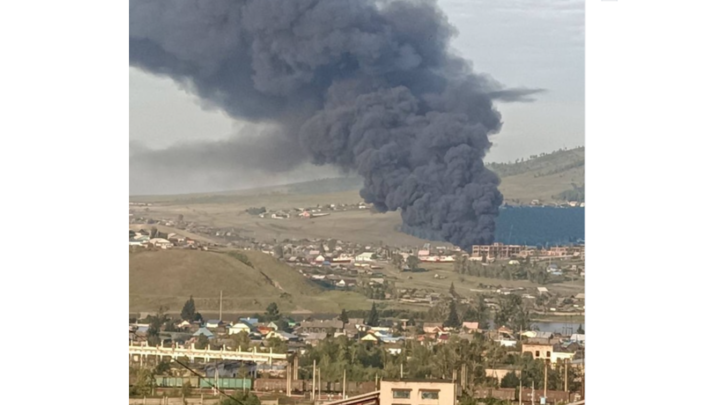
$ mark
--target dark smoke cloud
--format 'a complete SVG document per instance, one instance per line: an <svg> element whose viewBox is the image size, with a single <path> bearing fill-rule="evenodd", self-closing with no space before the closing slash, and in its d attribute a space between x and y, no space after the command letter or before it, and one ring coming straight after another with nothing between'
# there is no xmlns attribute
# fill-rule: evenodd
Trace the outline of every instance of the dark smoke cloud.
<svg viewBox="0 0 720 405"><path fill-rule="evenodd" d="M432 1L311 0L153 1L130 1L130 64L156 74L167 75L237 119L274 124L273 132L257 138L252 148L235 148L231 144L206 144L199 148L178 146L166 163L198 158L193 164L219 165L228 170L248 162L268 170L287 170L308 159L319 165L332 164L346 171L356 171L365 179L361 196L380 210L401 210L405 228L418 234L431 233L464 248L493 241L494 221L503 198L497 189L499 178L484 167L482 160L491 144L487 136L500 130L502 120L492 101L525 101L539 90L525 89L506 89L490 78L475 74L467 61L449 52L449 41L456 32L440 9ZM166 159L146 154L147 159Z"/></svg>

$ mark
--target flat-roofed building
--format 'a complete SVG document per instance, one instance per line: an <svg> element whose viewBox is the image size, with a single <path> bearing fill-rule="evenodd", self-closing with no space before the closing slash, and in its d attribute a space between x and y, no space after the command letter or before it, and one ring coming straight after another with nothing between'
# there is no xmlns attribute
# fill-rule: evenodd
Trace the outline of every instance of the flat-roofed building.
<svg viewBox="0 0 720 405"><path fill-rule="evenodd" d="M400 380L382 380L380 386L380 394L379 399L381 405L454 405L456 397L455 385L452 381L442 380L419 380L404 379Z"/></svg>
<svg viewBox="0 0 720 405"><path fill-rule="evenodd" d="M519 256L524 247L519 245L505 245L501 243L494 243L491 245L474 245L472 248L472 257L482 257L504 259Z"/></svg>

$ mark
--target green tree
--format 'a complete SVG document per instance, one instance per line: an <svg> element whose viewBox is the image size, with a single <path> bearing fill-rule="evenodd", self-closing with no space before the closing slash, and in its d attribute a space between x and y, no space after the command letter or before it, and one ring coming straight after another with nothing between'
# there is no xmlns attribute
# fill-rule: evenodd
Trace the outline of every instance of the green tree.
<svg viewBox="0 0 720 405"><path fill-rule="evenodd" d="M260 400L256 395L246 391L242 390L238 390L233 394L231 398L225 397L220 403L220 405L239 405L237 404L246 405L260 405Z"/></svg>
<svg viewBox="0 0 720 405"><path fill-rule="evenodd" d="M269 322L272 321L277 321L280 317L281 316L277 305L274 301L267 308L265 314L265 320Z"/></svg>
<svg viewBox="0 0 720 405"><path fill-rule="evenodd" d="M585 334L585 332L583 326L584 325L579 325L579 327L577 329L576 333L579 334Z"/></svg>
<svg viewBox="0 0 720 405"><path fill-rule="evenodd" d="M284 256L284 251L282 245L276 245L275 247L274 245L273 251L276 258L283 258Z"/></svg>
<svg viewBox="0 0 720 405"><path fill-rule="evenodd" d="M163 326L169 319L166 313L167 307L161 306L158 311L156 315L147 317L149 318L149 325L147 333L148 344L152 346L158 346L161 342L159 335L161 330Z"/></svg>
<svg viewBox="0 0 720 405"><path fill-rule="evenodd" d="M503 298L500 302L500 307L495 314L495 325L499 327L504 325L514 329L515 330L529 330L531 327L531 320L529 311L524 308L522 301L519 295L513 294Z"/></svg>
<svg viewBox="0 0 720 405"><path fill-rule="evenodd" d="M411 271L416 271L420 263L420 261L418 257L412 255L407 258L407 264Z"/></svg>
<svg viewBox="0 0 720 405"><path fill-rule="evenodd" d="M366 324L370 326L378 326L379 324L379 314L376 307L375 303L373 303L368 317L366 321Z"/></svg>
<svg viewBox="0 0 720 405"><path fill-rule="evenodd" d="M190 381L185 381L182 386L181 391L182 396L184 397L188 397L192 395L192 391L193 389L192 385Z"/></svg>
<svg viewBox="0 0 720 405"><path fill-rule="evenodd" d="M447 319L443 324L447 327L458 328L461 324L458 316L457 311L455 300L454 299L450 301L449 309L449 313Z"/></svg>
<svg viewBox="0 0 720 405"><path fill-rule="evenodd" d="M505 375L502 379L500 383L500 387L503 388L514 388L518 387L520 383L520 379L519 378L514 372Z"/></svg>
<svg viewBox="0 0 720 405"><path fill-rule="evenodd" d="M251 341L247 332L245 331L240 331L242 332L230 335L230 337L237 348L240 348L240 350L245 351L249 350L250 344L251 346Z"/></svg>
<svg viewBox="0 0 720 405"><path fill-rule="evenodd" d="M266 339L265 344L265 346L269 349L273 349L271 350L275 353L286 353L287 351L287 344L283 341L276 337L272 337L274 338Z"/></svg>
<svg viewBox="0 0 720 405"><path fill-rule="evenodd" d="M154 369L153 372L154 375L163 375L167 373L171 370L170 363L167 361L163 360L158 363Z"/></svg>
<svg viewBox="0 0 720 405"><path fill-rule="evenodd" d="M200 349L204 349L208 347L209 341L208 337L203 334L200 334L197 340L196 347L196 348Z"/></svg>
<svg viewBox="0 0 720 405"><path fill-rule="evenodd" d="M349 318L347 313L345 309L342 309L342 311L340 315L340 319L343 323L343 327L347 324L349 323Z"/></svg>
<svg viewBox="0 0 720 405"><path fill-rule="evenodd" d="M403 256L399 254L395 253L392 256L392 262L393 264L397 269L402 271L404 262Z"/></svg>
<svg viewBox="0 0 720 405"><path fill-rule="evenodd" d="M478 402L470 392L464 391L463 392L459 400L459 405L477 405Z"/></svg>
<svg viewBox="0 0 720 405"><path fill-rule="evenodd" d="M181 313L181 319L188 321L194 321L196 312L194 300L192 296L190 296L190 297L186 302L183 307Z"/></svg>
<svg viewBox="0 0 720 405"><path fill-rule="evenodd" d="M451 282L451 287L450 285L449 293L451 297L456 297L457 294L456 293L454 286L454 282Z"/></svg>
<svg viewBox="0 0 720 405"><path fill-rule="evenodd" d="M147 368L131 368L130 371L131 378L134 378L134 384L130 388L130 396L146 396L151 395L155 384L155 379L153 374L151 370Z"/></svg>

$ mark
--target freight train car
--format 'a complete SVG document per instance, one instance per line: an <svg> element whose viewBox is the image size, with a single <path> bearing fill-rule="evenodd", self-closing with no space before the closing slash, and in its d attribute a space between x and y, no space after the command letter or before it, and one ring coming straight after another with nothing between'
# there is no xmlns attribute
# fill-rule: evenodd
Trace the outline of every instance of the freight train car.
<svg viewBox="0 0 720 405"><path fill-rule="evenodd" d="M221 389L229 389L234 390L241 389L252 390L252 379L232 378L220 378L216 380L213 378L187 377L172 377L158 376L156 379L156 386L163 388L182 388L185 383L189 381L191 388L211 388L215 385Z"/></svg>
<svg viewBox="0 0 720 405"><path fill-rule="evenodd" d="M174 377L158 376L155 378L157 387L168 388L182 388L185 383L189 381L191 388L197 388L199 385L199 377Z"/></svg>
<svg viewBox="0 0 720 405"><path fill-rule="evenodd" d="M288 380L284 379L259 378L254 381L254 390L262 392L285 392L287 389L287 381ZM304 380L296 380L291 382L291 387L292 391L297 392L305 392L306 388ZM307 389L309 390L312 384L307 384Z"/></svg>
<svg viewBox="0 0 720 405"><path fill-rule="evenodd" d="M190 377L178 377L158 376L155 378L156 386L160 388L182 388L184 384L188 382L192 388L213 388L214 385L221 389L234 390L251 390L259 392L277 392L284 393L287 389L287 379L259 378L254 380L247 378L220 378L216 379L212 378ZM366 382L347 382L345 389L347 395L359 395L375 391L377 389L374 382L370 381ZM296 393L306 393L312 390L312 380L295 380L291 382L291 390ZM342 382L323 382L321 387L317 387L324 393L340 393L343 391Z"/></svg>
<svg viewBox="0 0 720 405"><path fill-rule="evenodd" d="M200 388L212 388L214 385L221 389L240 390L252 390L252 379L234 378L218 378L217 380L210 378L204 378L200 380Z"/></svg>

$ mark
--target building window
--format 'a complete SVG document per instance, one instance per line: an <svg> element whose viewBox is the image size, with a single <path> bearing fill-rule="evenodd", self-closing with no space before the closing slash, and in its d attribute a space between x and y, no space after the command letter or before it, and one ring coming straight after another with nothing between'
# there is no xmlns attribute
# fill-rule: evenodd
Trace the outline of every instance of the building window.
<svg viewBox="0 0 720 405"><path fill-rule="evenodd" d="M540 357L540 352L538 351L535 352L535 357Z"/></svg>
<svg viewBox="0 0 720 405"><path fill-rule="evenodd" d="M549 351L546 352L546 357L550 358L551 356L551 352Z"/></svg>
<svg viewBox="0 0 720 405"><path fill-rule="evenodd" d="M402 399L409 399L410 397L410 390L393 390L393 398Z"/></svg>
<svg viewBox="0 0 720 405"><path fill-rule="evenodd" d="M421 399L424 400L435 400L439 399L439 392L437 391L421 391Z"/></svg>

